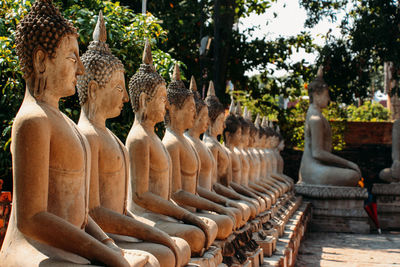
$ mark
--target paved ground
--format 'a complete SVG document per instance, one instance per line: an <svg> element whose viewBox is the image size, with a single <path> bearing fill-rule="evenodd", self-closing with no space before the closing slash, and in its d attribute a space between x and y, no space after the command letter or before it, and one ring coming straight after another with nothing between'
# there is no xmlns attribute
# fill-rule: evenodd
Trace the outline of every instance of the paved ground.
<svg viewBox="0 0 400 267"><path fill-rule="evenodd" d="M386 232L381 235L375 234L366 235L337 233L307 233L300 248L296 263L297 267L331 266L340 267L344 266L359 267L376 267L391 266L400 267L400 232Z"/></svg>

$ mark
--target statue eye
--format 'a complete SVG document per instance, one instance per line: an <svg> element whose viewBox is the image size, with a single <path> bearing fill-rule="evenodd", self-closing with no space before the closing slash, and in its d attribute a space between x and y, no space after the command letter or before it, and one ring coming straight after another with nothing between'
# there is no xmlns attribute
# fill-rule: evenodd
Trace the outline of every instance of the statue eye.
<svg viewBox="0 0 400 267"><path fill-rule="evenodd" d="M116 89L120 92L124 91L123 90L123 88L119 86L117 86Z"/></svg>

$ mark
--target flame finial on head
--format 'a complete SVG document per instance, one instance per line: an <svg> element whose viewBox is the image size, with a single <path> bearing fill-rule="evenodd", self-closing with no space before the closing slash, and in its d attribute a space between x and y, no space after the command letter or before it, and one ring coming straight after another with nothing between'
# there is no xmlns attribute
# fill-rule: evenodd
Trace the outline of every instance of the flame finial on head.
<svg viewBox="0 0 400 267"><path fill-rule="evenodd" d="M208 90L207 95L208 96L216 96L215 92L214 85L213 81L210 81Z"/></svg>
<svg viewBox="0 0 400 267"><path fill-rule="evenodd" d="M235 114L238 116L242 116L242 110L241 106L240 101L238 101L235 109Z"/></svg>
<svg viewBox="0 0 400 267"><path fill-rule="evenodd" d="M261 122L261 127L265 128L266 127L268 126L267 123L266 117L264 116L263 115L262 124Z"/></svg>
<svg viewBox="0 0 400 267"><path fill-rule="evenodd" d="M323 79L323 74L324 68L321 64L321 67L320 65L317 72L316 79L324 80Z"/></svg>
<svg viewBox="0 0 400 267"><path fill-rule="evenodd" d="M197 86L196 81L193 75L192 74L191 79L189 89L190 90L193 92L197 92Z"/></svg>
<svg viewBox="0 0 400 267"><path fill-rule="evenodd" d="M232 97L231 102L229 110L229 113L233 115L234 115L236 110L235 107L234 99Z"/></svg>
<svg viewBox="0 0 400 267"><path fill-rule="evenodd" d="M143 64L152 65L153 65L153 60L152 56L151 47L150 43L148 39L146 39L145 46L143 52L142 60Z"/></svg>
<svg viewBox="0 0 400 267"><path fill-rule="evenodd" d="M93 33L93 41L95 41L106 42L107 38L107 34L106 30L105 23L102 11L100 10L97 22L95 29Z"/></svg>
<svg viewBox="0 0 400 267"><path fill-rule="evenodd" d="M255 126L260 127L261 125L261 119L259 114L258 112L256 118L254 122Z"/></svg>
<svg viewBox="0 0 400 267"><path fill-rule="evenodd" d="M180 69L178 63L175 63L173 72L172 76L172 80L176 81L180 81L181 79Z"/></svg>

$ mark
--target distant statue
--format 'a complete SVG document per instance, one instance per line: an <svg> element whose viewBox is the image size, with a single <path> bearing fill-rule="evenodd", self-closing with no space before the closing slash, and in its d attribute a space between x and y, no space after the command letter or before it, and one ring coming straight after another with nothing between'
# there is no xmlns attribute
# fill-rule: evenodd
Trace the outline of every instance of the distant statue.
<svg viewBox="0 0 400 267"><path fill-rule="evenodd" d="M231 187L232 177L232 164L228 149L219 142L217 138L218 136L223 134L224 127L225 111L224 107L220 102L215 93L213 82L211 80L210 83L205 101L207 105L210 124L208 129L203 136L203 141L213 154L216 163L216 167L213 180L213 189L219 194L231 199L238 200L238 203L241 205L244 212L244 218L250 216L252 220L261 211L259 210L260 204L256 199L249 198L237 192Z"/></svg>
<svg viewBox="0 0 400 267"><path fill-rule="evenodd" d="M198 179L201 167L201 161L195 148L183 134L188 129L192 128L195 122L196 108L192 91L186 88L180 76L179 66L176 63L171 83L167 86L167 96L169 104L168 111L166 118L166 131L162 141L171 156L172 164L172 198L180 205L191 211L204 220L208 220L213 223L215 222L217 227L216 239L225 239L230 235L233 229L234 216L231 211L220 205L198 195L197 190ZM232 219L227 216L222 214L228 214Z"/></svg>
<svg viewBox="0 0 400 267"><path fill-rule="evenodd" d="M135 250L139 253L149 256L149 265L170 267L181 266L187 263L190 257L190 249L188 244L182 239L175 241L186 247L186 254L179 250L174 240L170 238L168 234L156 228L136 220L134 215L127 208L129 181L129 156L124 144L105 125L106 120L120 115L123 104L129 101L128 95L125 86L124 67L120 60L113 55L106 42L106 32L104 19L102 13L100 12L96 28L93 34L93 40L89 45L88 49L82 56L82 61L85 67L85 74L78 77L78 91L81 107L81 114L78 125L88 140L92 151L90 198L89 203L91 216L108 235L113 238L117 245L125 249Z"/></svg>
<svg viewBox="0 0 400 267"><path fill-rule="evenodd" d="M196 108L195 120L193 125L185 134L185 135L196 150L200 161L200 166L197 188L197 193L202 197L219 204L232 213L231 214L235 222L235 228L240 228L244 223L240 205L233 201L212 191L212 183L213 175L216 165L213 155L209 149L200 138L200 135L204 133L208 129L209 123L208 108L204 101L197 90L196 82L193 76L192 77L189 89L193 92Z"/></svg>
<svg viewBox="0 0 400 267"><path fill-rule="evenodd" d="M301 162L299 178L299 183L341 186L356 186L361 176L360 168L355 163L332 154L332 135L329 123L323 115L321 110L328 106L330 99L328 86L323 79L323 70L320 66L316 79L308 85L308 90L310 101L310 105L307 112L304 132L305 138L305 144L304 151Z"/></svg>
<svg viewBox="0 0 400 267"><path fill-rule="evenodd" d="M188 242L193 256L202 255L215 239L216 230L213 236L209 225L191 212L175 204L172 200L172 166L170 154L154 131L155 124L163 121L166 112L167 98L166 85L164 79L156 72L152 58L150 45L147 41L143 57L143 61L139 69L129 82L129 92L131 104L135 115L135 120L126 141L126 146L129 153L130 165L130 181L131 185L128 196L128 210L140 216L137 220L142 220L173 236L182 238Z"/></svg>
<svg viewBox="0 0 400 267"><path fill-rule="evenodd" d="M400 182L400 119L398 118L394 121L392 131L392 158L393 162L391 167L390 168L386 168L381 171L379 175L380 179L384 180L388 182Z"/></svg>
<svg viewBox="0 0 400 267"><path fill-rule="evenodd" d="M13 192L13 206L9 226L0 254L0 265L17 267L32 266L85 266L95 262L109 266L144 266L149 257L125 253L125 259L123 253L109 238L89 216L89 183L91 154L89 144L74 122L61 112L58 107L60 98L74 95L78 75L84 74L84 68L79 57L78 34L73 25L63 17L51 0L39 0L34 3L29 13L20 21L16 31L16 50L27 86L23 102L13 123L11 150L12 154L14 187Z"/></svg>

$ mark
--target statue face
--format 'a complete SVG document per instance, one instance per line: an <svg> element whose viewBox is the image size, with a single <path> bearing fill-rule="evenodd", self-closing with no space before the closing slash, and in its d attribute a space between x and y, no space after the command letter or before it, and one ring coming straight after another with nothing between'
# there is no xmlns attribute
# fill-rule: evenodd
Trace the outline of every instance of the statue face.
<svg viewBox="0 0 400 267"><path fill-rule="evenodd" d="M272 143L271 145L272 141L272 138L274 137L270 136L268 138L267 136L266 143L266 148L268 148L268 149L272 147Z"/></svg>
<svg viewBox="0 0 400 267"><path fill-rule="evenodd" d="M213 124L213 127L218 136L222 134L225 127L224 121L225 117L225 115L224 113L220 113L215 120Z"/></svg>
<svg viewBox="0 0 400 267"><path fill-rule="evenodd" d="M121 71L114 71L109 81L104 87L99 89L97 94L96 101L96 105L99 110L103 110L105 118L111 118L119 116L123 107L124 103L126 103L129 99L127 92L125 88L125 82L124 73Z"/></svg>
<svg viewBox="0 0 400 267"><path fill-rule="evenodd" d="M79 49L77 39L77 37L72 35L68 35L63 37L58 48L56 50L56 54L54 58L46 57L44 74L46 77L46 88L43 93L58 98L70 96L75 94L75 89L77 82L77 76L84 73L84 68L79 56Z"/></svg>
<svg viewBox="0 0 400 267"><path fill-rule="evenodd" d="M183 106L180 109L176 107L175 111L176 113L176 119L185 122L184 129L189 129L193 127L195 119L196 112L195 107L195 102L193 96L189 96L185 101Z"/></svg>
<svg viewBox="0 0 400 267"><path fill-rule="evenodd" d="M273 148L276 148L279 144L279 137L275 136L273 136L272 139L271 144Z"/></svg>
<svg viewBox="0 0 400 267"><path fill-rule="evenodd" d="M242 132L241 127L238 127L237 131L231 135L232 137L231 143L232 142L234 146L236 146L240 144L242 137Z"/></svg>
<svg viewBox="0 0 400 267"><path fill-rule="evenodd" d="M278 150L281 151L283 151L284 147L285 147L284 142L284 140L281 140L278 146Z"/></svg>
<svg viewBox="0 0 400 267"><path fill-rule="evenodd" d="M245 130L242 133L241 140L241 144L242 142L243 147L247 147L249 143L249 129Z"/></svg>
<svg viewBox="0 0 400 267"><path fill-rule="evenodd" d="M263 135L260 140L260 142L259 146L262 148L266 147L266 144L267 140L266 135Z"/></svg>
<svg viewBox="0 0 400 267"><path fill-rule="evenodd" d="M314 93L313 96L313 103L317 105L319 107L323 109L324 108L326 108L329 104L330 100L329 91L328 89L324 89L322 92L318 93Z"/></svg>
<svg viewBox="0 0 400 267"><path fill-rule="evenodd" d="M193 127L193 128L197 130L201 133L204 133L207 129L209 125L209 119L210 121L208 114L208 108L207 106L203 106L203 107L198 114L195 119L195 121Z"/></svg>
<svg viewBox="0 0 400 267"><path fill-rule="evenodd" d="M147 104L147 109L146 107L147 113L147 118L152 120L157 123L163 121L166 111L167 95L166 88L165 84L159 84L156 89L156 92L153 97L146 102Z"/></svg>

